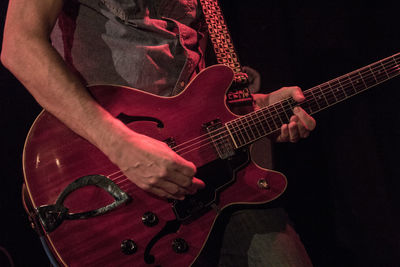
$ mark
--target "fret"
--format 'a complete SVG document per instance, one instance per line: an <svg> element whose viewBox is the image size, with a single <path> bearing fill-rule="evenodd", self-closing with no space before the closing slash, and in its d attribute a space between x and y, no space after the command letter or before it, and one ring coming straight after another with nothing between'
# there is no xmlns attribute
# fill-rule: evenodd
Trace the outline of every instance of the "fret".
<svg viewBox="0 0 400 267"><path fill-rule="evenodd" d="M325 96L328 104L330 105L333 104L337 102L337 99L333 91L328 83L323 83L325 84L320 85L321 90Z"/></svg>
<svg viewBox="0 0 400 267"><path fill-rule="evenodd" d="M375 81L376 84L378 82L377 77L376 77L374 72L372 70L371 66L368 66L368 69L372 75Z"/></svg>
<svg viewBox="0 0 400 267"><path fill-rule="evenodd" d="M399 53L398 55L394 55L390 57L393 58L393 59L396 64L397 67L399 64L396 59L396 56L399 56Z"/></svg>
<svg viewBox="0 0 400 267"><path fill-rule="evenodd" d="M314 104L314 98L311 90L307 90L303 93L306 99L305 100L299 104L307 113L312 114L317 111L318 111L318 107L314 106L311 105ZM293 105L292 106L293 108Z"/></svg>
<svg viewBox="0 0 400 267"><path fill-rule="evenodd" d="M349 77L353 85L353 86L357 93L358 92L365 90L367 87L358 71L350 74L349 73Z"/></svg>
<svg viewBox="0 0 400 267"><path fill-rule="evenodd" d="M276 120L278 120L278 116L277 115L273 113L272 108L272 106L269 106L269 107L265 109L268 112L271 119L275 127L273 129L275 130L280 128L280 124L281 125L279 121Z"/></svg>
<svg viewBox="0 0 400 267"><path fill-rule="evenodd" d="M233 123L235 122L234 120L229 122L228 122L225 124L229 133L231 136L236 147L240 147L241 143L240 142L239 136L235 130L234 129Z"/></svg>
<svg viewBox="0 0 400 267"><path fill-rule="evenodd" d="M279 104L281 109L282 109L282 112L280 113L284 113L285 117L288 122L290 121L290 116L292 116L287 114L287 110L285 108L282 103L284 101L281 101L276 104Z"/></svg>
<svg viewBox="0 0 400 267"><path fill-rule="evenodd" d="M352 82L349 76L345 76L347 77L343 79L343 83L341 84L344 92L346 94L346 98L348 98L356 94L357 92L356 88Z"/></svg>
<svg viewBox="0 0 400 267"><path fill-rule="evenodd" d="M356 90L349 76L348 75L344 75L341 79L338 79L344 93L346 97L346 98L355 94L356 94Z"/></svg>
<svg viewBox="0 0 400 267"><path fill-rule="evenodd" d="M260 113L259 112L255 112L254 115L258 121L257 123L255 120L255 124L259 133L260 133L260 137L266 135L268 131L264 128L263 121L260 117Z"/></svg>
<svg viewBox="0 0 400 267"><path fill-rule="evenodd" d="M394 77L400 74L400 67L397 62L400 62L400 54L397 54L369 65L312 88L303 92L305 97L305 101L298 103L291 98L286 99L243 116L225 124L229 135L224 135L213 141L218 145L218 149L222 149L219 153L225 155L234 146L238 148L246 145L261 137L280 129L282 124L289 122L292 115L292 111L295 106L301 106L308 114L313 114L327 107L335 104L371 87ZM228 136L233 140L228 140ZM223 141L218 140L222 137Z"/></svg>
<svg viewBox="0 0 400 267"><path fill-rule="evenodd" d="M254 120L254 116L251 114L248 115L249 119L251 119L251 125L252 123L251 127L256 130L254 132L255 138L256 139L257 139L262 136L262 134L259 129L259 124Z"/></svg>
<svg viewBox="0 0 400 267"><path fill-rule="evenodd" d="M389 73L388 73L386 68L384 64L382 62L384 61L382 60L380 61L379 62L382 67L382 68L384 71L388 78L390 78Z"/></svg>
<svg viewBox="0 0 400 267"><path fill-rule="evenodd" d="M293 98L289 98L282 101L282 105L290 121L290 117L293 115L293 111L294 107L299 106L300 103L297 103ZM302 102L308 102L306 97L305 101ZM304 91L303 93L304 97L306 94ZM289 114L287 113L288 111L289 113Z"/></svg>
<svg viewBox="0 0 400 267"><path fill-rule="evenodd" d="M296 102L293 98L289 98L285 100L284 100L290 108L291 111L292 109L293 111L294 107L298 106L298 102ZM303 93L305 97L306 98L307 98L306 95L307 92L303 92Z"/></svg>
<svg viewBox="0 0 400 267"><path fill-rule="evenodd" d="M328 103L324 95L319 86L315 86L312 91L317 103L320 108L321 109L322 109L328 106Z"/></svg>
<svg viewBox="0 0 400 267"><path fill-rule="evenodd" d="M363 80L367 87L368 88L373 86L377 83L370 69L368 68L364 68L365 69L361 69L359 72L363 79Z"/></svg>
<svg viewBox="0 0 400 267"><path fill-rule="evenodd" d="M375 77L378 83L387 80L389 77L386 71L383 67L383 66L380 61L379 63L375 64L372 66L371 67L372 72L375 74Z"/></svg>
<svg viewBox="0 0 400 267"><path fill-rule="evenodd" d="M384 65L386 72L389 77L393 77L396 76L396 69L395 71L396 66L396 62L391 58L386 59L382 60L382 65Z"/></svg>
<svg viewBox="0 0 400 267"><path fill-rule="evenodd" d="M238 131L239 127L238 128L237 122L236 120L232 121L235 123L234 126L234 128L232 130L232 135L237 137L236 139L236 143L240 144L238 145L241 146L243 145L247 142L244 139L244 137L241 131Z"/></svg>
<svg viewBox="0 0 400 267"><path fill-rule="evenodd" d="M277 106L279 102L272 105L272 106L274 109L275 113L278 117L281 123L280 125L279 123L279 127L287 122L287 120L282 112L279 112L278 108L277 107Z"/></svg>
<svg viewBox="0 0 400 267"><path fill-rule="evenodd" d="M260 120L256 121L257 117L255 113L254 115L250 115L250 119L251 117L255 130L256 128L257 138L262 137L264 133L263 132L262 124L260 124Z"/></svg>
<svg viewBox="0 0 400 267"><path fill-rule="evenodd" d="M246 120L244 118L246 117L241 117L238 121L240 122L240 126L242 126L238 129L242 132L244 132L243 137L244 135L246 143L249 143L252 139L249 134L249 131L246 130Z"/></svg>
<svg viewBox="0 0 400 267"><path fill-rule="evenodd" d="M261 113L262 117L263 115L264 121L268 127L269 128L269 132L272 133L274 131L270 124L270 119L271 121L270 117L266 116L264 111L268 110L266 109L268 108L264 108L256 112Z"/></svg>
<svg viewBox="0 0 400 267"><path fill-rule="evenodd" d="M249 121L249 117L248 115L244 115L246 116L241 117L244 122L244 123L246 126L245 125L244 129L249 137L249 141L252 140L256 139L256 137L253 131L253 129L251 123Z"/></svg>
<svg viewBox="0 0 400 267"><path fill-rule="evenodd" d="M246 140L245 135L243 135L242 128L238 125L239 119L237 119L231 122L235 123L234 128L232 131L233 135L235 135L235 133L238 137L237 141L242 146L247 143Z"/></svg>
<svg viewBox="0 0 400 267"><path fill-rule="evenodd" d="M392 58L389 58L382 60L383 65L386 71L386 72L390 78L391 78L397 75L398 73L398 65L397 65L395 60L394 57L390 57Z"/></svg>

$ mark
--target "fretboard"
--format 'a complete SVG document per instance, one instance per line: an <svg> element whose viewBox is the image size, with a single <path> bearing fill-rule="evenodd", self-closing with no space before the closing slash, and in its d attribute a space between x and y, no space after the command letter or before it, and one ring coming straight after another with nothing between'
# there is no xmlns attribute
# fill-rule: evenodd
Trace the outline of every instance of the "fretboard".
<svg viewBox="0 0 400 267"><path fill-rule="evenodd" d="M292 98L286 99L243 116L229 122L225 125L236 148L242 147L251 143L262 137L269 135L278 130L284 124L289 122L290 118L293 114L293 108L300 105L308 114L313 114L338 103L362 92L376 85L395 77L400 74L400 53L396 54L344 75L304 91L305 101L299 103L295 102Z"/></svg>

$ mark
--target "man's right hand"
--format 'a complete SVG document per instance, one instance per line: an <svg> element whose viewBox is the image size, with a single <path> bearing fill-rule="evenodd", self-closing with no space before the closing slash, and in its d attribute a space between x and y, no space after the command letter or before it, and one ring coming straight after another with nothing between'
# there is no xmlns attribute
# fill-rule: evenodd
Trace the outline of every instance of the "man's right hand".
<svg viewBox="0 0 400 267"><path fill-rule="evenodd" d="M152 193L160 197L162 197L182 200L186 194L194 194L199 189L205 186L204 182L194 177L196 172L196 168L194 164L186 160L177 154L163 142L151 138L147 136L133 132L119 142L118 150L111 159L122 170L129 180L133 182L139 187L144 190Z"/></svg>

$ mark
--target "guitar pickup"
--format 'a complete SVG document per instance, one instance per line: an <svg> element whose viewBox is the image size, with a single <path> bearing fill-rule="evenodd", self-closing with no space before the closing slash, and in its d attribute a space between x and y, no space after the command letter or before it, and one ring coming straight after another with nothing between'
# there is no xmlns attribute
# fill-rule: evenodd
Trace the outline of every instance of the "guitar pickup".
<svg viewBox="0 0 400 267"><path fill-rule="evenodd" d="M221 159L226 159L233 156L235 154L234 147L233 143L229 135L227 130L220 120L216 119L207 123L203 124L203 127L207 132L208 133L213 145Z"/></svg>

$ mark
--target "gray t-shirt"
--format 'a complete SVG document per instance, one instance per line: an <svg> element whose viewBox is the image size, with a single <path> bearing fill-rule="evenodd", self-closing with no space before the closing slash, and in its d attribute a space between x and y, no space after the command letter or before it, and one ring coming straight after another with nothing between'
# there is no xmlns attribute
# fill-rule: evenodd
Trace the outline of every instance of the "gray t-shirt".
<svg viewBox="0 0 400 267"><path fill-rule="evenodd" d="M99 84L109 84L129 86L155 94L165 96L170 96L180 92L193 75L204 66L204 58L199 44L204 35L204 24L202 23L201 10L196 0L66 0L61 14L51 36L52 42L54 46L73 70L77 72L88 85Z"/></svg>

